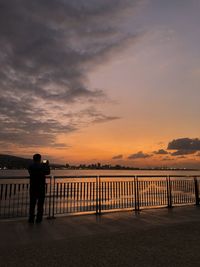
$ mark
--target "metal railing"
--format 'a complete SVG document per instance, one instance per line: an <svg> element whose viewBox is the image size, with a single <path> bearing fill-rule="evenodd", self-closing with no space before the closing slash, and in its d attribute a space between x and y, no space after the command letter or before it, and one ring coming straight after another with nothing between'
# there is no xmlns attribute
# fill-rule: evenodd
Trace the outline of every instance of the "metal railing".
<svg viewBox="0 0 200 267"><path fill-rule="evenodd" d="M72 214L93 213L100 214L103 212L118 210L129 210L138 211L145 208L166 207L170 208L174 206L194 204L199 205L200 201L200 177L196 176L124 176L120 175L118 176L54 176L46 178L46 195L44 209L44 215L50 218L63 214ZM29 208L29 177L6 177L0 179L0 218L9 218L24 217L28 216Z"/></svg>

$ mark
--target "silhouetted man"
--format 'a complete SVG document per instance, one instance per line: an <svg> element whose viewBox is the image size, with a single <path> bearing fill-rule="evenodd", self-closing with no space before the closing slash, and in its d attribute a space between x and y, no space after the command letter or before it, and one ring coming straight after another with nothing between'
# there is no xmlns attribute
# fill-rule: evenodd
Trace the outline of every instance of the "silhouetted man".
<svg viewBox="0 0 200 267"><path fill-rule="evenodd" d="M33 155L33 163L29 166L28 170L30 175L30 204L29 217L29 221L30 223L34 223L35 215L35 207L37 202L37 212L36 223L40 223L42 221L43 215L43 209L45 197L45 176L50 174L50 170L49 163L48 161L42 163L41 160L41 156L40 154L37 154Z"/></svg>

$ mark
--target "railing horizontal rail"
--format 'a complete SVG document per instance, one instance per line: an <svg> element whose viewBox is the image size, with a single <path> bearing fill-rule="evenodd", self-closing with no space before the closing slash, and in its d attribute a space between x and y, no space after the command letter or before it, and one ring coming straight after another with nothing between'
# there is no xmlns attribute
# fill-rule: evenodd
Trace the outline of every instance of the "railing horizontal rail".
<svg viewBox="0 0 200 267"><path fill-rule="evenodd" d="M80 176L82 175L77 176L71 175L72 176L67 175L69 176L54 176L55 179L60 178L58 179L65 178L95 178L99 175L90 175L86 176L84 175Z"/></svg>
<svg viewBox="0 0 200 267"><path fill-rule="evenodd" d="M187 178L196 177L200 177L200 175L100 175L98 176L102 178L117 177L123 178L129 177L127 178L132 177L144 178L159 177L157 178L161 177L161 178L163 177L164 178L168 176L171 177L189 177ZM61 177L63 177L62 175ZM69 175L68 177L70 177ZM82 175L81 177L83 177Z"/></svg>
<svg viewBox="0 0 200 267"><path fill-rule="evenodd" d="M128 178L132 177L145 178L154 178L152 177L159 178L173 177L182 178L189 178L193 177L200 178L200 175L136 175L132 174L134 175L78 175L80 176L74 175L56 176L46 176L46 178L52 178L52 177L56 179L57 178L61 179L64 178L94 178L98 176L98 177L105 178L117 178L115 177L122 178ZM11 179L29 179L29 176L0 176L0 182L2 178L2 180Z"/></svg>
<svg viewBox="0 0 200 267"><path fill-rule="evenodd" d="M44 214L49 217L53 217L59 214L69 214L90 212L99 214L105 211L131 209L138 212L140 209L156 207L168 207L193 204L199 204L200 194L200 175L111 175L78 175L66 176L47 176L46 183L46 197L45 201ZM0 177L0 218L17 217L23 217L28 216L29 204L29 176L10 176L8 177Z"/></svg>
<svg viewBox="0 0 200 267"><path fill-rule="evenodd" d="M3 176L5 177L1 176L0 177L0 181L3 180L23 180L31 178L28 176ZM46 176L47 179L53 178L50 176Z"/></svg>

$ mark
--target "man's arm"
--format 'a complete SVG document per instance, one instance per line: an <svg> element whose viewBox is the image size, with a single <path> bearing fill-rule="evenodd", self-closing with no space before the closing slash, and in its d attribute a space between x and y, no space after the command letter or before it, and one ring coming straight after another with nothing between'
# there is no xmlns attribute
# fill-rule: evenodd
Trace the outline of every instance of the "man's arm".
<svg viewBox="0 0 200 267"><path fill-rule="evenodd" d="M47 162L44 166L44 173L45 175L49 175L50 173L50 168L48 160Z"/></svg>
<svg viewBox="0 0 200 267"><path fill-rule="evenodd" d="M50 173L50 167L48 165L45 169L45 175L49 175Z"/></svg>

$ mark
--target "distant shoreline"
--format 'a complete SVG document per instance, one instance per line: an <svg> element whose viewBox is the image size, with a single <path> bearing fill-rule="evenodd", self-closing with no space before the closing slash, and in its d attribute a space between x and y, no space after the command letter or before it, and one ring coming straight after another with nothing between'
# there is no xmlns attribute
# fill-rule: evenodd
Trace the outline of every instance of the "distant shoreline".
<svg viewBox="0 0 200 267"><path fill-rule="evenodd" d="M196 169L176 168L128 168L130 167L124 168L77 168L66 168L63 167L59 168L50 168L53 170L57 170L62 171L62 170L66 171L79 170L101 170L118 171L122 170L129 171L148 171L200 171L200 169ZM9 171L14 170L12 171L19 170L27 170L27 168L9 168L3 169L3 167L0 171Z"/></svg>
<svg viewBox="0 0 200 267"><path fill-rule="evenodd" d="M147 167L140 168L136 166L134 167L130 166L126 166L118 164L112 165L108 163L104 163L96 162L88 164L78 164L78 165L66 163L65 164L61 163L62 164L52 162L50 165L52 170L66 170L64 171L83 170L87 171L90 170L102 170L113 171L111 170L118 171L122 170L127 171L200 171L200 169L196 168L180 168L165 166L167 165L160 167L161 166ZM0 154L0 171L3 170L26 170L28 167L32 162L32 160L30 159L18 157L17 156Z"/></svg>

